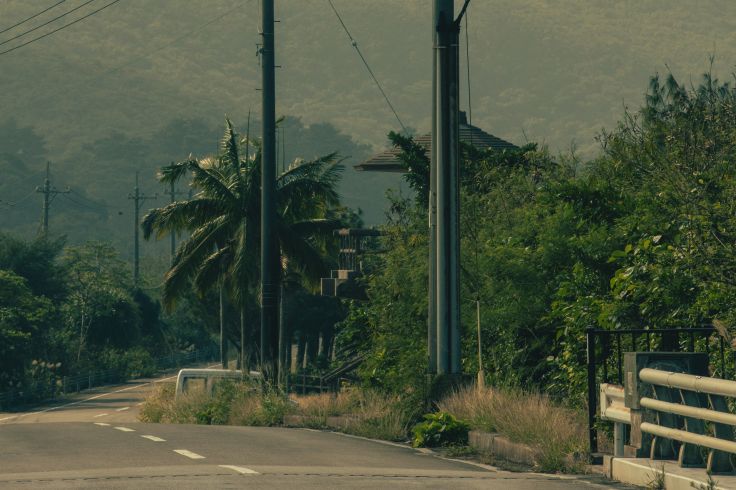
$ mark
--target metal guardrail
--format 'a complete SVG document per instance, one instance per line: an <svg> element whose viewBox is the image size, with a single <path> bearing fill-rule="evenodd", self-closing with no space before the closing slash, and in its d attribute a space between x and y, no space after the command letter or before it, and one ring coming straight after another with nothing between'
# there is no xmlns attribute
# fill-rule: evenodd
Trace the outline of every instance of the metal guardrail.
<svg viewBox="0 0 736 490"><path fill-rule="evenodd" d="M55 400L68 394L76 393L107 384L119 383L131 379L123 370L112 369L108 370L92 371L82 374L54 377L44 382L38 382L21 390L16 390L0 392L0 409L16 409L29 404ZM218 354L218 350L213 347L187 352L174 353L153 359L153 367L154 373L188 364L213 360Z"/></svg>
<svg viewBox="0 0 736 490"><path fill-rule="evenodd" d="M631 428L630 440L654 459L671 459L675 456L682 467L705 467L712 473L730 473L734 470L730 456L736 454L736 440L733 429L736 425L736 414L731 413L726 398L736 398L736 381L673 372L650 368L639 370L638 380L628 379L626 388L614 385L602 384L600 392L600 419L614 421L614 456L624 456L626 429ZM627 393L640 393L629 385L633 382L648 385L653 396L641 396L636 400L626 400ZM626 402L630 403L634 408L627 407ZM702 448L706 449L707 455L703 454Z"/></svg>
<svg viewBox="0 0 736 490"><path fill-rule="evenodd" d="M672 440L680 444L677 449L678 461L681 466L706 466L708 470L714 473L733 472L730 454L736 454L736 442L733 428L736 424L736 416L730 412L726 397L736 398L736 381L644 368L639 373L640 382L654 386L655 398L640 397L640 406L655 413L655 420L643 419L640 425L640 432L653 436L651 455L665 454L674 447ZM700 447L709 449L707 457L703 459Z"/></svg>
<svg viewBox="0 0 736 490"><path fill-rule="evenodd" d="M614 330L599 329L592 327L586 328L587 374L588 421L589 444L591 453L598 453L598 443L597 438L599 414L599 384L615 383L621 386L624 382L623 358L625 351L640 352L662 351L661 346L665 338L669 338L681 352L694 352L701 351L708 355L717 370L717 374L722 377L732 374L728 368L729 363L727 347L723 337L711 338L719 334L713 326L686 328L638 328ZM736 351L733 362L736 367Z"/></svg>
<svg viewBox="0 0 736 490"><path fill-rule="evenodd" d="M242 370L212 369L194 369L190 368L180 370L177 377L175 392L175 397L178 397L187 391L189 382L193 380L203 380L203 390L211 395L215 382L228 379L237 380L243 380L245 375ZM261 372L255 371L250 371L247 376L252 379L262 380L262 376Z"/></svg>
<svg viewBox="0 0 736 490"><path fill-rule="evenodd" d="M602 420L606 420L614 422L614 456L619 457L624 456L624 449L626 438L626 433L631 423L631 412L629 408L625 406L625 391L623 386L603 383L600 387L600 416Z"/></svg>

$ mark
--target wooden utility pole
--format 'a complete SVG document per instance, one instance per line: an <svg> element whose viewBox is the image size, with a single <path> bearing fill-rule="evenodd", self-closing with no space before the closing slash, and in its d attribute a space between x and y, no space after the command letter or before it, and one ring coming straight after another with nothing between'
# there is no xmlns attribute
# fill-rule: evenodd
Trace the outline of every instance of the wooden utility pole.
<svg viewBox="0 0 736 490"><path fill-rule="evenodd" d="M133 272L134 286L139 287L139 261L140 257L139 250L139 215L142 205L145 200L152 200L157 198L157 194L149 196L140 193L139 186L139 172L136 170L135 177L135 183L134 192L128 195L128 199L133 200L134 206L134 268Z"/></svg>
<svg viewBox="0 0 736 490"><path fill-rule="evenodd" d="M274 381L279 379L277 358L279 341L278 336L279 254L279 249L275 234L275 150L275 57L274 34L274 0L262 0L262 45L260 50L262 73L262 153L261 186L261 326L260 353L263 373Z"/></svg>
<svg viewBox="0 0 736 490"><path fill-rule="evenodd" d="M57 194L66 194L71 192L70 188L60 191L52 186L50 172L50 162L47 162L46 169L46 175L43 186L36 187L36 192L44 194L43 201L43 212L42 235L45 239L48 239L50 203Z"/></svg>

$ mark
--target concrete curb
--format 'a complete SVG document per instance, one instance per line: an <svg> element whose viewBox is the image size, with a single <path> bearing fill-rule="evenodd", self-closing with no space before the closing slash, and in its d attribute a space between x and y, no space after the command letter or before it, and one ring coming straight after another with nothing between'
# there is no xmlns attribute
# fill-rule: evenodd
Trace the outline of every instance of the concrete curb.
<svg viewBox="0 0 736 490"><path fill-rule="evenodd" d="M352 416L329 416L325 418L321 417L314 417L302 415L285 415L283 421L283 425L287 427L292 427L325 428L337 430L343 430L349 426L357 420L357 418Z"/></svg>
<svg viewBox="0 0 736 490"><path fill-rule="evenodd" d="M489 453L499 458L513 462L533 466L537 465L536 451L527 445L513 442L501 435L494 433L490 433L478 431L470 431L468 437L468 444L475 449L479 451Z"/></svg>
<svg viewBox="0 0 736 490"><path fill-rule="evenodd" d="M605 474L608 478L625 483L646 487L660 474L664 472L664 482L666 490L679 490L708 489L707 476L705 469L701 468L682 468L674 461L657 461L648 459L626 458L615 458L607 454L604 458L603 465ZM727 490L736 488L736 475L714 475L712 479L716 482L715 490Z"/></svg>

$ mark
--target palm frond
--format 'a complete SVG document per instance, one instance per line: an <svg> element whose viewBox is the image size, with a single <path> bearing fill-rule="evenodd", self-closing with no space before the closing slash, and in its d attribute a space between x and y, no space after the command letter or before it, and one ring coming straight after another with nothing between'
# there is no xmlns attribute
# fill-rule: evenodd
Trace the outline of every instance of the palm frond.
<svg viewBox="0 0 736 490"><path fill-rule="evenodd" d="M166 184L175 183L183 177L186 173L199 165L197 160L190 156L189 158L183 161L162 167L158 174L158 180L161 182Z"/></svg>
<svg viewBox="0 0 736 490"><path fill-rule="evenodd" d="M200 295L204 295L210 288L218 284L220 280L224 277L224 273L227 261L231 258L232 252L231 246L227 245L218 249L205 258L200 264L193 279L193 284L195 289Z"/></svg>
<svg viewBox="0 0 736 490"><path fill-rule="evenodd" d="M231 166L236 169L236 173L240 171L240 160L238 140L237 135L229 118L226 118L226 127L221 141L220 148L222 158L225 160L226 164Z"/></svg>
<svg viewBox="0 0 736 490"><path fill-rule="evenodd" d="M160 208L151 209L144 217L141 224L145 240L149 238L155 233L157 239L171 232L178 232L190 230L201 226L216 217L225 214L227 210L218 199L198 198L187 201L177 201Z"/></svg>
<svg viewBox="0 0 736 490"><path fill-rule="evenodd" d="M281 224L277 226L277 231L282 252L288 259L289 267L294 270L300 273L305 280L313 285L317 283L327 272L327 268L321 252L309 238L303 237L294 232L287 226Z"/></svg>
<svg viewBox="0 0 736 490"><path fill-rule="evenodd" d="M183 242L176 252L171 269L165 274L162 298L163 303L168 309L172 308L176 300L186 290L196 274L198 268L206 256L220 243L226 242L229 228L231 224L227 217L218 217L205 225L195 230L190 238Z"/></svg>

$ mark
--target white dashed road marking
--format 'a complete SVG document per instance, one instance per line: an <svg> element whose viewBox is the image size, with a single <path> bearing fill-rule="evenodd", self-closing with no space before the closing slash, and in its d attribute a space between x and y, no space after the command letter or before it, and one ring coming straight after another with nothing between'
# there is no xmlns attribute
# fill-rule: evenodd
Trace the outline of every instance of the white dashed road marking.
<svg viewBox="0 0 736 490"><path fill-rule="evenodd" d="M97 418L109 415L106 413L102 413L100 414L94 415L93 418Z"/></svg>
<svg viewBox="0 0 736 490"><path fill-rule="evenodd" d="M173 451L179 454L187 457L191 459L205 459L205 457L185 449L177 449Z"/></svg>
<svg viewBox="0 0 736 490"><path fill-rule="evenodd" d="M127 406L126 407L122 407L115 410L119 412L128 410L131 407Z"/></svg>
<svg viewBox="0 0 736 490"><path fill-rule="evenodd" d="M241 474L259 474L258 472L248 468L240 466L228 465L218 465L219 467L227 469L230 469L237 472Z"/></svg>
<svg viewBox="0 0 736 490"><path fill-rule="evenodd" d="M142 437L155 442L165 442L165 439L163 439L153 435L141 435L141 437Z"/></svg>
<svg viewBox="0 0 736 490"><path fill-rule="evenodd" d="M124 427L113 427L116 429L125 432L134 432L135 430L130 428Z"/></svg>
<svg viewBox="0 0 736 490"><path fill-rule="evenodd" d="M100 426L110 426L110 424L101 422L96 422L93 424Z"/></svg>

